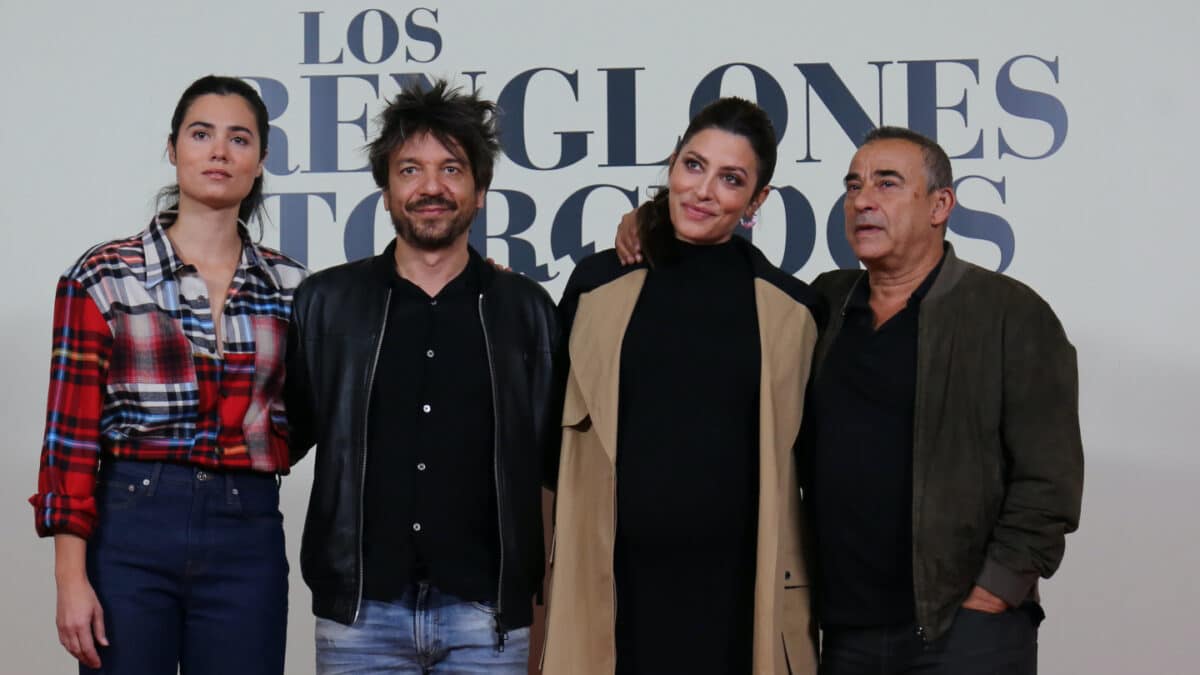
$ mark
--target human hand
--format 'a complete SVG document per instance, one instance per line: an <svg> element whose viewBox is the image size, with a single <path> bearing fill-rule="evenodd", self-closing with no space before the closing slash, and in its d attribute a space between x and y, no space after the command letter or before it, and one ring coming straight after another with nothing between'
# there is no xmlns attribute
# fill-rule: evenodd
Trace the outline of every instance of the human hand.
<svg viewBox="0 0 1200 675"><path fill-rule="evenodd" d="M980 586L975 585L961 607L968 609L993 614L998 614L1005 611L1010 607L1004 600Z"/></svg>
<svg viewBox="0 0 1200 675"><path fill-rule="evenodd" d="M493 258L489 257L485 261L498 270L508 272L512 272L511 268L496 262Z"/></svg>
<svg viewBox="0 0 1200 675"><path fill-rule="evenodd" d="M92 586L84 575L75 578L58 581L56 623L60 642L69 653L84 665L91 668L101 668L101 663L95 644L107 647L109 643L106 637L102 608Z"/></svg>
<svg viewBox="0 0 1200 675"><path fill-rule="evenodd" d="M642 258L637 230L637 210L635 209L623 215L615 237L615 245L618 256L623 265L629 265L641 262Z"/></svg>

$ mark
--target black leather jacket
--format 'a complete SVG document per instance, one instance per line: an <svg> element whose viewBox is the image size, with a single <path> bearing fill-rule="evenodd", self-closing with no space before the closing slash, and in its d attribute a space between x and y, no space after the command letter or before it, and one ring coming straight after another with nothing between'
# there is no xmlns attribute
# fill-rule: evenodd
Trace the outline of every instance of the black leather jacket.
<svg viewBox="0 0 1200 675"><path fill-rule="evenodd" d="M370 395L391 293L395 241L381 255L327 269L312 275L296 289L287 346L285 395L290 425L291 462L296 463L316 443L313 485L301 544L302 575L313 594L313 614L346 624L354 623L362 601L362 507ZM501 547L497 600L497 630L500 634L532 623L531 597L540 593L545 568L540 486L553 484L561 433L561 337L553 301L537 283L518 274L496 270L484 262L479 309L491 371L494 406L494 461Z"/></svg>

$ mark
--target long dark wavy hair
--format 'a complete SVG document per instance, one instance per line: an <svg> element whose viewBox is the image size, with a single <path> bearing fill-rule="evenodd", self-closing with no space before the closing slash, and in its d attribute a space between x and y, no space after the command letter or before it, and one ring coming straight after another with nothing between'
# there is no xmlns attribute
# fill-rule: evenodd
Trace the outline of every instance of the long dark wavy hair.
<svg viewBox="0 0 1200 675"><path fill-rule="evenodd" d="M269 126L269 115L265 104L255 89L241 79L223 76L209 75L194 81L182 94L175 108L171 121L169 141L173 148L176 144L182 123L190 107L199 97L211 94L224 96L235 95L244 99L253 112L260 143L260 161L266 156L268 148ZM260 175L254 180L251 190L239 205L238 219L246 227L253 218L259 220L259 232L261 236L261 225L265 218L263 203L264 176ZM177 210L179 203L179 184L173 184L162 189L158 195L158 204L166 202L167 206L158 208L160 212ZM175 221L172 216L162 220L166 226Z"/></svg>
<svg viewBox="0 0 1200 675"><path fill-rule="evenodd" d="M737 97L723 97L706 106L692 118L685 132L676 145L670 167L674 167L675 155L698 133L707 129L717 129L744 137L749 143L756 157L758 178L754 190L755 195L769 183L775 169L777 158L777 141L773 125L765 111L753 102ZM674 258L674 228L670 220L668 199L670 191L665 186L637 210L637 229L643 254L651 267L667 263Z"/></svg>

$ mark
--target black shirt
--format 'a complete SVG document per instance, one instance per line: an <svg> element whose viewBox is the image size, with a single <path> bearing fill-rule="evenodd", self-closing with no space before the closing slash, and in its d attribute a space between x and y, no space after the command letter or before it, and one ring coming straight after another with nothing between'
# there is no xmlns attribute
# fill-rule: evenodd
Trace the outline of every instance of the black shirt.
<svg viewBox="0 0 1200 675"><path fill-rule="evenodd" d="M487 264L474 260L433 298L397 274L393 279L387 322L374 375L369 412L363 543L365 598L390 601L401 596L410 583L427 579L441 590L468 600L494 600L498 585L499 538L494 477L492 383L478 304L481 288L478 265Z"/></svg>
<svg viewBox="0 0 1200 675"><path fill-rule="evenodd" d="M758 406L761 358L751 262L731 243L699 247L679 242L680 259L649 272L626 330L621 351L616 493L617 519L615 561L617 612L617 673L687 673L691 675L751 672L758 498Z"/></svg>
<svg viewBox="0 0 1200 675"><path fill-rule="evenodd" d="M919 307L940 269L940 262L910 297L905 308L875 330L868 277L865 271L844 305L844 322L828 353L812 389L812 399L806 423L812 422L812 470L808 497L817 537L819 608L821 622L828 625L875 626L911 621L915 612L912 575L912 448Z"/></svg>

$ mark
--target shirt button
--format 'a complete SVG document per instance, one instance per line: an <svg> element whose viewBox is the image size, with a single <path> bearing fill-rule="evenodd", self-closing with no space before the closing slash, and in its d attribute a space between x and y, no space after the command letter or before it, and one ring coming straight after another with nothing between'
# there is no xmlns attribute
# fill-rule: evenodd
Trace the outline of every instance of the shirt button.
<svg viewBox="0 0 1200 675"><path fill-rule="evenodd" d="M426 352L427 359L428 358L433 358L435 354L434 350L430 349Z"/></svg>
<svg viewBox="0 0 1200 675"><path fill-rule="evenodd" d="M419 523L414 523L412 526L413 531L416 532L420 532L421 530L421 524Z"/></svg>
<svg viewBox="0 0 1200 675"><path fill-rule="evenodd" d="M431 405L425 403L422 407L423 412L427 413L431 412Z"/></svg>
<svg viewBox="0 0 1200 675"><path fill-rule="evenodd" d="M422 462L417 464L417 470L422 472L426 470L426 464Z"/></svg>
<svg viewBox="0 0 1200 675"><path fill-rule="evenodd" d="M435 299L432 299L430 303L431 306L436 306L438 303L439 302Z"/></svg>

